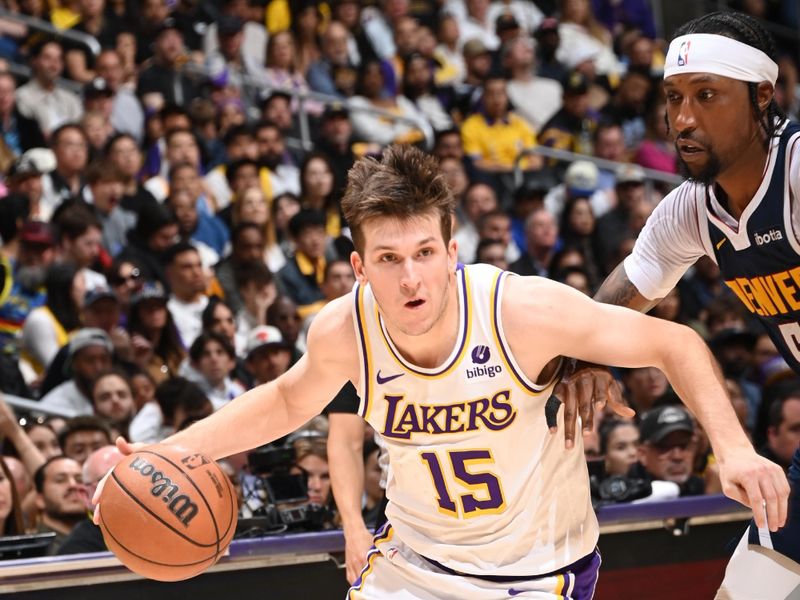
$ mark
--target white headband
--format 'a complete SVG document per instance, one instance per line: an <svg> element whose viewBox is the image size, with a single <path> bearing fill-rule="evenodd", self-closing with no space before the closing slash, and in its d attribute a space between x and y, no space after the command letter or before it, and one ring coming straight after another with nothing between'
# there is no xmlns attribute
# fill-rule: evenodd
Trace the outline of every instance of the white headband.
<svg viewBox="0 0 800 600"><path fill-rule="evenodd" d="M753 47L722 35L694 33L675 38L670 44L665 63L664 78L685 73L709 73L719 75L746 82L755 82L768 81L775 85L778 75L778 65L763 52Z"/></svg>

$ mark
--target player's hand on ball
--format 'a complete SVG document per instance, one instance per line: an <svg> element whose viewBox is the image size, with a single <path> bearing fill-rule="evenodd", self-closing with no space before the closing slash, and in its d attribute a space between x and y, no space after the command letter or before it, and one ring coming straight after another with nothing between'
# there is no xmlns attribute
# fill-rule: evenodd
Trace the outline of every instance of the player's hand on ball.
<svg viewBox="0 0 800 600"><path fill-rule="evenodd" d="M91 502L94 507L93 515L92 519L95 525L100 525L100 500L104 486L113 469L112 467L101 480L97 486ZM145 447L145 443L130 443L121 436L116 438L116 445L118 449L123 455L127 456Z"/></svg>
<svg viewBox="0 0 800 600"><path fill-rule="evenodd" d="M620 388L607 367L567 358L568 363L560 381L555 387L554 395L564 406L564 427L565 445L568 449L574 447L578 415L580 415L584 431L592 431L594 414L602 410L608 404L618 416L631 419L636 413L623 400ZM557 431L556 412L547 414L548 425L552 434Z"/></svg>
<svg viewBox="0 0 800 600"><path fill-rule="evenodd" d="M730 451L724 456L718 456L723 493L729 497L751 508L756 525L761 528L768 527L772 531L776 531L786 523L787 515L787 506L790 489L785 473L780 466L757 454L751 447Z"/></svg>
<svg viewBox="0 0 800 600"><path fill-rule="evenodd" d="M347 531L345 537L345 551L346 575L348 582L352 585L355 581L366 564L367 560L367 554L373 543L374 536L366 527L362 526L352 531Z"/></svg>

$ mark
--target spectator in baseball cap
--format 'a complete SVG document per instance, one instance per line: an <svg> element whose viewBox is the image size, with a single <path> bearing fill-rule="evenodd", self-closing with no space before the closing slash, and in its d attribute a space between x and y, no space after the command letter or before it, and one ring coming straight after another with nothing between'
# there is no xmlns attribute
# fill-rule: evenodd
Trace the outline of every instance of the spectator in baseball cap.
<svg viewBox="0 0 800 600"><path fill-rule="evenodd" d="M292 351L291 345L284 341L283 337L278 328L264 324L253 329L248 337L247 344L247 354L245 365L253 376L257 386L275 379L286 371L291 363Z"/></svg>

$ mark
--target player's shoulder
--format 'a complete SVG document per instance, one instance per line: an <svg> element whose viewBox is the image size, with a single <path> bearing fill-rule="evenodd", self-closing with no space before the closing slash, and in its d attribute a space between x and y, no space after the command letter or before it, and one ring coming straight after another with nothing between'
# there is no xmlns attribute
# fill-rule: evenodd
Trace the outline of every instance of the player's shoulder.
<svg viewBox="0 0 800 600"><path fill-rule="evenodd" d="M309 345L313 342L321 342L326 345L332 340L341 341L346 341L348 337L354 337L354 331L352 311L354 299L354 293L350 292L328 303L322 308L312 321L308 334Z"/></svg>

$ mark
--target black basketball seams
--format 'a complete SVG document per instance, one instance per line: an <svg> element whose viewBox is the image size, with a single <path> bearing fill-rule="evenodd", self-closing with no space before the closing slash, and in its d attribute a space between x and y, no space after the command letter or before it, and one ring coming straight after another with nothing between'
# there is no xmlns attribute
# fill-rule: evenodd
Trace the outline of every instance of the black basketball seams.
<svg viewBox="0 0 800 600"><path fill-rule="evenodd" d="M158 457L178 470L194 488L200 496L207 509L213 525L214 526L216 542L216 554L218 557L221 551L220 546L220 538L219 527L217 523L216 518L205 496L194 481L190 475L170 459L158 453L151 450L142 450L136 453L139 454L151 454ZM203 547L207 547L205 544ZM230 524L228 529L230 529Z"/></svg>
<svg viewBox="0 0 800 600"><path fill-rule="evenodd" d="M198 561L187 563L178 563L174 564L155 561L149 558L144 557L126 547L113 533L103 518L102 510L100 514L100 519L103 531L111 537L115 543L132 556L151 564L167 567L188 567L202 564L213 560L215 563L218 556L215 554Z"/></svg>
<svg viewBox="0 0 800 600"><path fill-rule="evenodd" d="M190 538L185 534L178 530L156 514L133 494L118 478L113 470L111 476L117 485L135 502L143 509L166 527L183 539L198 547L203 548L217 547L215 554L219 555L219 539L215 543L207 544L200 543ZM102 519L102 510L101 517Z"/></svg>

